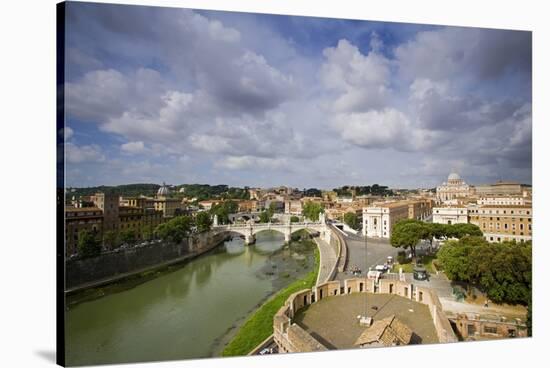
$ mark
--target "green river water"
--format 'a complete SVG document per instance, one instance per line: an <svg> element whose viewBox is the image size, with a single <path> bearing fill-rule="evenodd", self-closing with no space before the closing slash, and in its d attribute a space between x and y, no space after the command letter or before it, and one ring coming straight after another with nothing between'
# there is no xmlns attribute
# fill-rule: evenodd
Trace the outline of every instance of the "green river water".
<svg viewBox="0 0 550 368"><path fill-rule="evenodd" d="M257 234L255 245L245 246L242 239L234 238L213 250L168 273L123 291L112 293L97 299L76 304L70 307L66 313L66 361L68 365L81 365L210 357L219 355L224 346L251 312L270 296L298 278L302 277L314 267L313 246L308 242L296 242L285 248L283 235L276 232L265 231Z"/></svg>

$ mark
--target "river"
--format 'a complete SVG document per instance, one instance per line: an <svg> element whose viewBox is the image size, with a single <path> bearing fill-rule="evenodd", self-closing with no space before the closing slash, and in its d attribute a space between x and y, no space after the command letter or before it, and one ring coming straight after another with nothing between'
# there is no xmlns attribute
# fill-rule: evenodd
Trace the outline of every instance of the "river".
<svg viewBox="0 0 550 368"><path fill-rule="evenodd" d="M168 273L123 291L108 294L100 298L72 305L66 313L66 365L82 365L210 357L219 355L223 347L250 313L276 292L297 279L302 277L314 267L314 246L309 242L295 242L285 248L283 234L271 231L257 233L255 245L246 246L241 238L236 237L211 251Z"/></svg>

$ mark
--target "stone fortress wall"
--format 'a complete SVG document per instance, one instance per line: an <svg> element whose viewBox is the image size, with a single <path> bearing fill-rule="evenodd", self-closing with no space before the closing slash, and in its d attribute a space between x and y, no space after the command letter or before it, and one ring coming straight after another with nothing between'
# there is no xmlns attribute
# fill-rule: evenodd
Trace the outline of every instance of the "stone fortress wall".
<svg viewBox="0 0 550 368"><path fill-rule="evenodd" d="M118 280L128 276L161 266L178 263L202 254L214 248L226 239L228 233L220 234L207 232L191 236L179 244L163 243L154 244L139 248L132 248L120 251L103 253L96 257L72 260L66 260L65 277L65 290L70 291L103 284Z"/></svg>
<svg viewBox="0 0 550 368"><path fill-rule="evenodd" d="M312 288L303 290L292 294L276 314L273 321L274 339L279 348L279 353L294 352L325 351L329 349L322 344L298 325L292 321L297 311L306 306L327 297L357 293L373 293L398 295L410 299L428 306L439 342L444 343L458 341L450 323L443 312L441 304L435 292L428 288L418 287L406 282L396 280L382 279L377 283L373 280L365 278L353 278L344 280L343 284L339 281L330 281Z"/></svg>

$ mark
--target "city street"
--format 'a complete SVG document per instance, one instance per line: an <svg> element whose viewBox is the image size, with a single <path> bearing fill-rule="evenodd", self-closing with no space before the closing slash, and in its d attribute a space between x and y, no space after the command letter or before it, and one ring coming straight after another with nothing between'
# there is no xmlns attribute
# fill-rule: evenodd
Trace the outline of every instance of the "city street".
<svg viewBox="0 0 550 368"><path fill-rule="evenodd" d="M346 271L342 273L337 273L335 277L336 280L343 280L354 276L351 273L351 269L355 266L359 267L362 272L362 276L365 276L369 267L373 267L379 264L383 264L389 255L395 258L399 249L391 246L388 239L367 238L366 242L364 236L345 233L348 235L345 239L348 247L348 261Z"/></svg>

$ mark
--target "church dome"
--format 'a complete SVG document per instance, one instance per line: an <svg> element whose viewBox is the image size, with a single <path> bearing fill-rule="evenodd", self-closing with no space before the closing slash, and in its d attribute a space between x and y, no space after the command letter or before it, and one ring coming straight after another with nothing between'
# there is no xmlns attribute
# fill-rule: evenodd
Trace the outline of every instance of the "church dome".
<svg viewBox="0 0 550 368"><path fill-rule="evenodd" d="M157 192L157 196L167 196L169 193L170 192L168 187L167 187L165 183L163 183L163 185L159 188Z"/></svg>
<svg viewBox="0 0 550 368"><path fill-rule="evenodd" d="M448 178L449 182L451 180L459 180L461 179L459 175L460 174L455 173L455 172L449 174Z"/></svg>

